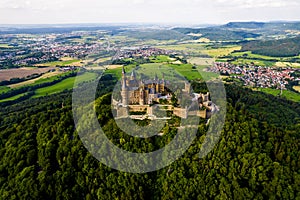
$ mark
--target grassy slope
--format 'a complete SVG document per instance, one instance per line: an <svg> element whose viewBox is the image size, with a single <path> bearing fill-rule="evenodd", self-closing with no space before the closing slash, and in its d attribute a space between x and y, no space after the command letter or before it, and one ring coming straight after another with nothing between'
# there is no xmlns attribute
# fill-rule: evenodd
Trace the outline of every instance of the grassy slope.
<svg viewBox="0 0 300 200"><path fill-rule="evenodd" d="M84 73L84 74L77 77L74 77L68 78L52 86L47 87L38 89L35 92L37 93L32 97L36 98L39 97L56 93L61 92L65 90L71 89L74 87L74 83L77 78L78 83L79 83L90 80L97 78L95 73L91 73L87 72L89 73Z"/></svg>
<svg viewBox="0 0 300 200"><path fill-rule="evenodd" d="M0 93L6 92L10 90L11 89L5 86L0 86Z"/></svg>
<svg viewBox="0 0 300 200"><path fill-rule="evenodd" d="M163 78L162 77L163 72L166 80L173 80L176 75L176 74L182 76L180 77L185 78L189 80L202 79L204 78L205 80L210 79L217 78L218 76L217 74L204 71L205 67L197 67L197 69L192 69L193 65L191 64L178 64L180 65L174 64L154 63L150 63L148 64L144 64L140 65L141 68L136 72L141 73L142 73L150 78L150 79L155 77L156 74L159 78ZM106 73L113 74L118 78L120 79L122 70L123 69L119 68L117 69L110 69L106 71ZM133 66L126 66L125 69L129 76L131 69L135 68Z"/></svg>
<svg viewBox="0 0 300 200"><path fill-rule="evenodd" d="M286 90L284 90L282 96L283 97L285 97L287 99L292 100L290 101L300 102L300 94L290 91ZM261 88L257 90L260 91L276 96L279 96L280 94L280 90L273 89L267 88Z"/></svg>
<svg viewBox="0 0 300 200"><path fill-rule="evenodd" d="M4 99L0 99L0 103L9 101L13 101L18 99L23 96L27 94L25 93L21 93L23 94L16 95L9 98Z"/></svg>

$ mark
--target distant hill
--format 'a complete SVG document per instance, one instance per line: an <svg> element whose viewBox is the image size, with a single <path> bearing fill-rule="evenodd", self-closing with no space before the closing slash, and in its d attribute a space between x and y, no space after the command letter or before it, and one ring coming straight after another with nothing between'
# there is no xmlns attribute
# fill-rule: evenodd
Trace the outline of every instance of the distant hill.
<svg viewBox="0 0 300 200"><path fill-rule="evenodd" d="M243 28L256 29L265 27L266 23L260 22L231 22L223 26L225 28Z"/></svg>
<svg viewBox="0 0 300 200"><path fill-rule="evenodd" d="M247 29L267 29L272 30L270 29L283 30L300 30L300 22L267 22L269 23L263 22L231 22L227 24L220 27L224 28Z"/></svg>
<svg viewBox="0 0 300 200"><path fill-rule="evenodd" d="M287 57L298 56L300 53L300 35L299 37L284 39L278 40L258 41L251 41L243 44L242 47L242 51L251 51L256 54L267 55L265 56L283 57Z"/></svg>
<svg viewBox="0 0 300 200"><path fill-rule="evenodd" d="M116 34L123 31L119 29L123 28L119 26L98 26L88 27L90 26L83 27L85 26L77 27L78 26L71 27L67 26L65 27L34 27L32 28L28 27L22 28L18 28L12 27L14 28L6 27L8 28L2 27L0 29L0 35L3 34L48 34L52 33L59 34L70 33L76 31L97 31L101 30L109 32L113 34Z"/></svg>
<svg viewBox="0 0 300 200"><path fill-rule="evenodd" d="M187 39L190 37L182 33L172 30L146 30L144 31L127 31L122 33L122 35L126 35L126 36L138 39L149 40L176 40Z"/></svg>
<svg viewBox="0 0 300 200"><path fill-rule="evenodd" d="M186 34L193 33L198 34L202 34L202 36L210 39L211 40L219 41L234 40L244 40L248 38L257 38L261 36L263 38L269 38L273 36L284 35L288 37L294 37L300 30L300 22L242 22L231 22L224 25L205 28L174 28L173 30Z"/></svg>
<svg viewBox="0 0 300 200"><path fill-rule="evenodd" d="M188 34L192 33L197 34L202 34L201 38L202 37L204 37L214 41L221 40L225 41L232 40L243 40L247 38L256 38L260 36L260 34L252 33L244 31L234 31L219 27L212 27L208 28L202 28L198 29L186 28L174 28L173 30L177 31L181 33Z"/></svg>

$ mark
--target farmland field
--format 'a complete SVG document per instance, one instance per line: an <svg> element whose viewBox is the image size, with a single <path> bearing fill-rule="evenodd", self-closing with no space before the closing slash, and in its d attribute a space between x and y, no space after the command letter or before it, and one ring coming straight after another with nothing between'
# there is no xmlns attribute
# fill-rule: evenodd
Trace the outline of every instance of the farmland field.
<svg viewBox="0 0 300 200"><path fill-rule="evenodd" d="M234 51L239 50L241 50L242 47L240 46L228 46L230 47L225 47L214 49L208 49L203 51L203 53L208 55L214 57L226 56L230 54Z"/></svg>
<svg viewBox="0 0 300 200"><path fill-rule="evenodd" d="M95 79L97 77L96 73L92 73L88 72L78 76L79 77L74 77L68 78L52 86L42 88L38 89L35 91L35 95L33 97L35 98L43 96L61 92L65 90L72 89L74 86L75 79L77 83L81 83L87 81Z"/></svg>
<svg viewBox="0 0 300 200"><path fill-rule="evenodd" d="M174 45L160 46L156 46L159 48L169 50L181 51L193 53L200 53L202 51L206 50L206 44L177 44L179 45Z"/></svg>
<svg viewBox="0 0 300 200"><path fill-rule="evenodd" d="M0 70L0 81L9 80L12 78L22 78L35 74L40 74L45 73L56 68L53 67L41 68L23 67L25 68L11 69Z"/></svg>
<svg viewBox="0 0 300 200"><path fill-rule="evenodd" d="M240 58L236 60L231 62L232 64L239 65L246 65L253 64L259 66L265 66L270 67L274 66L275 63L270 61L264 61L260 60L250 59L244 58L246 59Z"/></svg>
<svg viewBox="0 0 300 200"><path fill-rule="evenodd" d="M212 65L214 61L214 59L210 58L204 58L195 57L188 59L188 62L196 65L206 66L211 65Z"/></svg>
<svg viewBox="0 0 300 200"><path fill-rule="evenodd" d="M51 62L34 65L37 66L43 66L54 67L58 66L62 67L69 66L82 66L81 62L80 64L81 61L77 59L74 59L70 60L64 60Z"/></svg>
<svg viewBox="0 0 300 200"><path fill-rule="evenodd" d="M244 52L236 52L229 54L232 56L236 56L241 57L246 56L248 58L255 58L259 59L272 60L278 60L279 62L280 58L279 57L263 56L265 55L254 54L250 51L246 51Z"/></svg>
<svg viewBox="0 0 300 200"><path fill-rule="evenodd" d="M300 68L300 63L296 63L284 62L277 62L275 65L275 66L280 67L289 67Z"/></svg>
<svg viewBox="0 0 300 200"><path fill-rule="evenodd" d="M300 92L300 86L294 86L293 89L299 92ZM300 94L299 93L299 95L300 95Z"/></svg>
<svg viewBox="0 0 300 200"><path fill-rule="evenodd" d="M63 73L64 72L56 71L54 72L50 72L43 75L42 76L35 79L33 79L19 83L15 84L9 85L10 88L14 88L21 87L26 85L41 83L44 81L45 82L49 82L50 80L49 78L56 76Z"/></svg>

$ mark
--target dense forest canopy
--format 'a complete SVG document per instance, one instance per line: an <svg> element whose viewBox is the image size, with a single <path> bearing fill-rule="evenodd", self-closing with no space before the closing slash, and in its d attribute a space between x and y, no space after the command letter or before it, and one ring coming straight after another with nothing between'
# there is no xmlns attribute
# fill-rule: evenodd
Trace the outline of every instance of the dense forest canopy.
<svg viewBox="0 0 300 200"><path fill-rule="evenodd" d="M261 93L257 93L234 85L226 85L228 102L226 122L219 142L212 151L204 159L199 159L198 154L207 129L205 122L200 122L197 138L185 154L170 166L155 172L144 174L129 174L110 169L97 161L84 147L75 129L72 116L71 93L66 92L0 108L0 194L3 199L128 199L267 199L294 199L300 196L300 152L299 145L300 139L299 104ZM99 83L98 99L95 104L99 122L103 125L107 137L115 144L124 149L140 152L147 152L160 148L172 140L176 132L176 128L171 126L164 127L165 135L161 137L156 136L148 139L141 139L129 136L119 129L112 118L109 94L105 95L113 89L114 83L109 76ZM193 83L194 91L206 90L205 84Z"/></svg>
<svg viewBox="0 0 300 200"><path fill-rule="evenodd" d="M296 38L291 38L278 40L258 41L251 41L243 44L242 51L252 51L252 53L276 57L289 57L298 56L300 53L300 37L294 37Z"/></svg>

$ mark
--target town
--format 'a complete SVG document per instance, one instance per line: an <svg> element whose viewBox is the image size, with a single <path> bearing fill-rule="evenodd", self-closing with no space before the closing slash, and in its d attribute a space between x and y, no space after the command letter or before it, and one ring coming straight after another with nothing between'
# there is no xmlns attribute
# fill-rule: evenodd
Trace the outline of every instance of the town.
<svg viewBox="0 0 300 200"><path fill-rule="evenodd" d="M107 45L103 45L108 42L103 37L104 34L101 32L73 32L75 33L55 34L51 34L39 35L39 37L35 37L34 35L3 35L0 39L0 43L8 44L6 48L2 48L0 52L0 65L2 69L9 68L24 66L30 66L36 64L44 63L53 61L57 61L64 57L76 58L80 59L92 54L106 50L107 50ZM93 41L86 43L80 40L84 38L90 37L93 36Z"/></svg>
<svg viewBox="0 0 300 200"><path fill-rule="evenodd" d="M289 67L283 68L255 66L253 65L238 66L233 64L228 63L216 62L213 67L208 68L208 71L220 73L221 75L230 76L235 79L239 79L243 82L245 86L248 86L260 88L269 88L286 90L288 85L290 81L300 81L300 79L294 76L295 71L300 71L300 69L293 68Z"/></svg>

